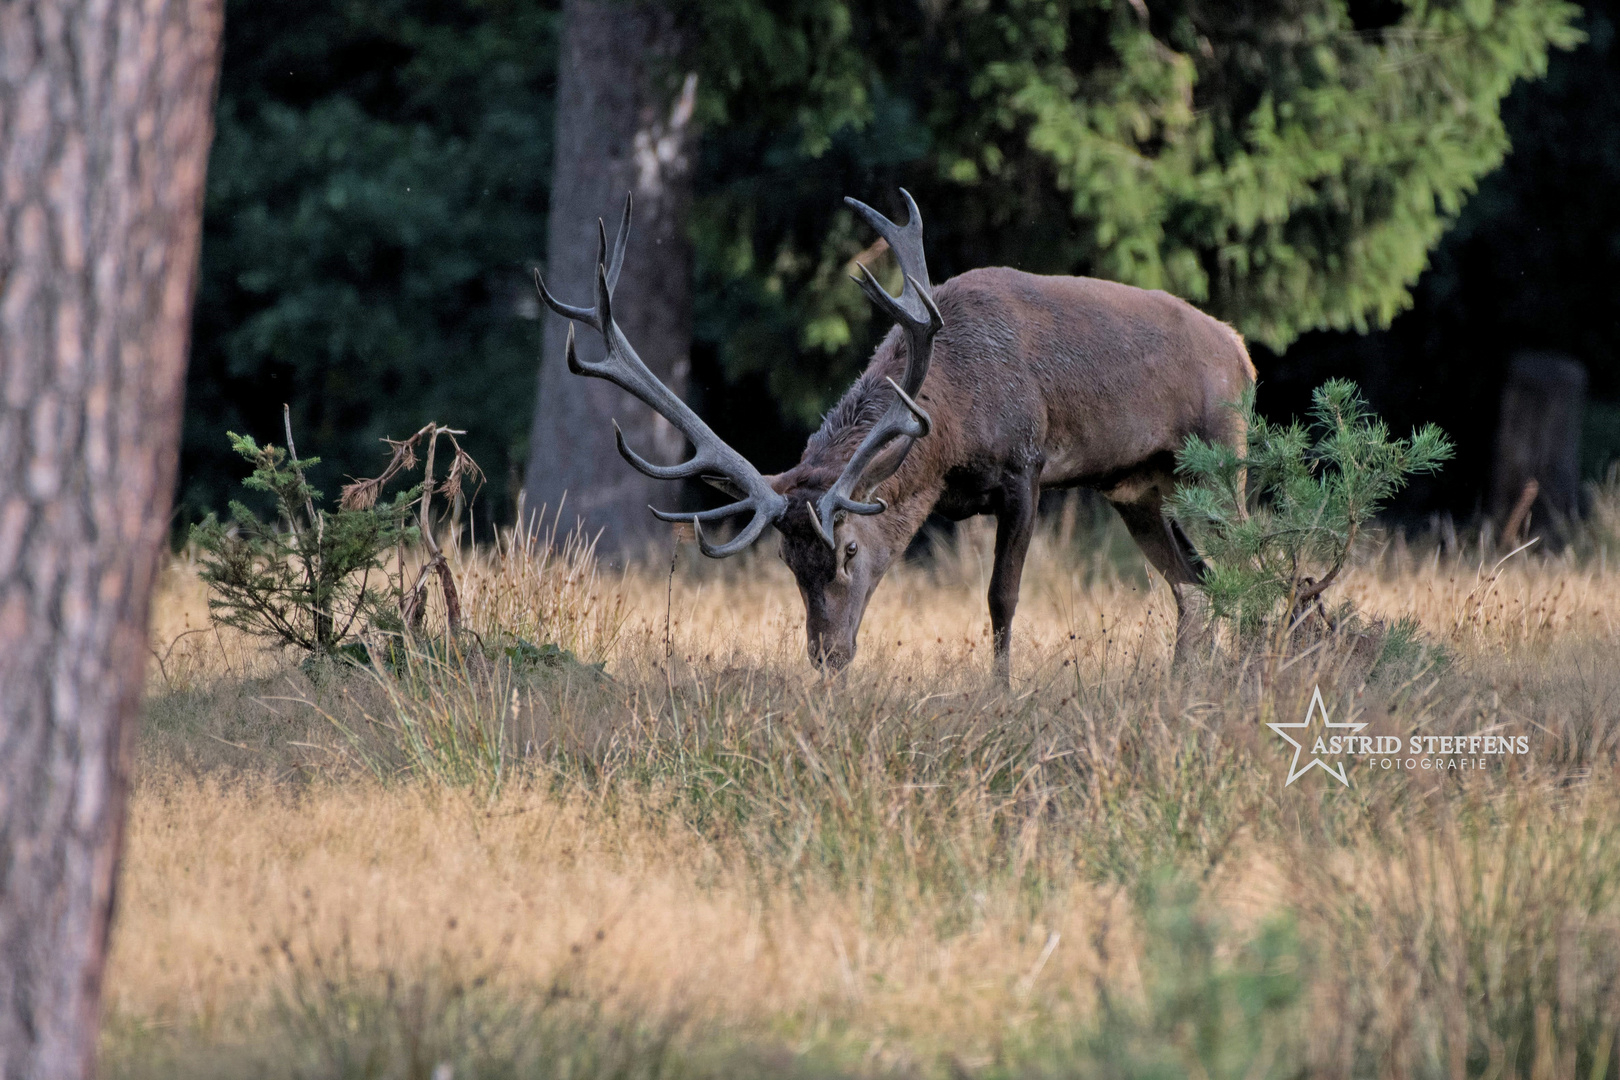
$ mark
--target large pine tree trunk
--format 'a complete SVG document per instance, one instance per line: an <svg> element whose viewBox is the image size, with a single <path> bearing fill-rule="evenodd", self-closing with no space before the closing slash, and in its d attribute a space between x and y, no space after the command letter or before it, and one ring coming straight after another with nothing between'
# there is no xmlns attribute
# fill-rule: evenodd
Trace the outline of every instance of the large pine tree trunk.
<svg viewBox="0 0 1620 1080"><path fill-rule="evenodd" d="M551 292L569 303L593 303L599 217L607 220L610 244L627 191L635 192L635 223L614 303L614 318L650 369L680 395L686 390L690 336L690 255L684 232L690 189L688 148L693 80L673 86L669 77L679 52L672 18L665 6L628 0L567 0L564 6L546 277ZM559 511L565 528L582 518L590 531L602 530L600 550L611 556L638 554L660 526L645 509L649 503L673 507L680 494L677 483L652 481L631 469L616 452L611 423L616 417L629 443L654 461L674 462L684 450L684 439L662 418L612 384L569 374L563 358L568 322L548 311L524 492L527 513ZM600 359L602 347L597 334L581 326L577 341L582 360Z"/></svg>
<svg viewBox="0 0 1620 1080"><path fill-rule="evenodd" d="M50 1080L88 1076L93 1068L101 978L120 847L132 728L143 676L149 596L169 523L221 17L221 0L37 0L0 4L0 1077Z"/></svg>

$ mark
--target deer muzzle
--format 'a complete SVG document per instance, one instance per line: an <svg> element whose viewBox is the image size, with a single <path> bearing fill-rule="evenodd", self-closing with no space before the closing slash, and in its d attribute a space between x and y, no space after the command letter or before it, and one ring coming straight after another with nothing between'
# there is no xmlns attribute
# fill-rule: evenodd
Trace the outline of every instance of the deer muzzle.
<svg viewBox="0 0 1620 1080"><path fill-rule="evenodd" d="M856 650L854 640L841 640L836 634L812 632L808 634L807 651L813 665L824 672L836 673L847 667L854 657Z"/></svg>

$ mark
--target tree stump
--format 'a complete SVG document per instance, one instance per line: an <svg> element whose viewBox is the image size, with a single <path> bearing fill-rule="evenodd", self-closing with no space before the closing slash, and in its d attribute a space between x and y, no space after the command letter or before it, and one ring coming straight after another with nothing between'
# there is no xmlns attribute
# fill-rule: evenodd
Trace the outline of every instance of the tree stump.
<svg viewBox="0 0 1620 1080"><path fill-rule="evenodd" d="M1581 513L1580 463L1580 436L1587 382L1585 367L1565 353L1525 352L1514 356L1504 390L1496 436L1489 514L1507 544L1530 534L1537 534L1555 542L1563 540L1564 524Z"/></svg>

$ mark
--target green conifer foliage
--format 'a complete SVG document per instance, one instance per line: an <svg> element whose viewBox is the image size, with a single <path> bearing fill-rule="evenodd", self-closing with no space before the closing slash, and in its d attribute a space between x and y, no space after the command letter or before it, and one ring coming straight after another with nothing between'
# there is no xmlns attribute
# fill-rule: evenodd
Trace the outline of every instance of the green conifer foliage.
<svg viewBox="0 0 1620 1080"><path fill-rule="evenodd" d="M253 467L243 486L268 496L275 503L275 517L265 522L243 503L233 500L228 522L211 513L191 529L191 537L202 553L200 576L210 587L209 611L221 623L319 657L335 655L351 636L380 625L395 626L399 589L385 574L381 557L398 545L416 542L419 530L407 523L421 485L364 508L327 511L318 507L323 497L306 479L305 469L319 463L319 458L291 459L285 449L233 433L229 436L232 449Z"/></svg>
<svg viewBox="0 0 1620 1080"><path fill-rule="evenodd" d="M439 418L471 432L470 452L495 467L497 500L509 504L508 478L522 471L535 383L539 313L530 271L544 254L555 75L556 10L521 0L275 0L231 0L208 186L182 464L181 516L195 518L225 502L239 463L226 444L226 429L259 435L280 431L282 403L291 404L295 426L336 460L363 474L387 461L380 437ZM342 483L330 466L316 466L309 475L320 487Z"/></svg>
<svg viewBox="0 0 1620 1080"><path fill-rule="evenodd" d="M1292 622L1311 608L1342 573L1365 526L1411 475L1435 473L1454 454L1450 440L1433 424L1419 429L1408 439L1390 439L1387 426L1369 411L1354 383L1333 379L1315 390L1309 428L1300 422L1272 423L1254 413L1252 388L1234 407L1247 426L1247 453L1192 436L1178 455L1177 471L1184 481L1172 501L1172 510L1208 563L1199 587L1210 599L1214 615L1248 632L1275 626L1280 617Z"/></svg>
<svg viewBox="0 0 1620 1080"><path fill-rule="evenodd" d="M1478 180L1507 150L1499 101L1513 83L1542 73L1550 49L1574 44L1576 7L1565 0L1000 0L673 0L693 47L671 79L697 71L701 136L692 219L695 341L729 379L762 378L790 427L812 424L855 375L885 327L845 276L870 239L840 202L851 193L889 210L895 186L907 186L927 215L930 267L936 281L983 264L1102 276L1176 292L1278 349L1306 328L1380 326L1402 307L1430 249ZM431 416L476 432L468 449L493 467L491 510L506 518L525 459L540 335L529 272L545 252L559 4L509 0L280 0L273 4L231 0L207 204L184 447L183 518L223 502L236 466L223 432L277 430L281 402L332 457L364 470L385 431L413 430ZM754 443L792 443L792 432L755 414L715 420L723 435L755 423Z"/></svg>
<svg viewBox="0 0 1620 1080"><path fill-rule="evenodd" d="M1508 150L1499 103L1516 81L1544 73L1550 49L1577 43L1576 7L1562 0L1438 3L1417 0L1141 3L1137 0L1010 0L1002 4L968 3L706 0L689 4L710 132L695 226L699 244L699 336L713 342L730 374L761 371L802 420L826 406L882 331L841 278L865 241L837 198L848 193L884 200L898 183L910 188L928 217L931 268L937 280L977 265L1001 263L1037 272L1089 274L1176 292L1277 350L1308 329L1383 326L1406 304L1429 251L1479 180Z"/></svg>

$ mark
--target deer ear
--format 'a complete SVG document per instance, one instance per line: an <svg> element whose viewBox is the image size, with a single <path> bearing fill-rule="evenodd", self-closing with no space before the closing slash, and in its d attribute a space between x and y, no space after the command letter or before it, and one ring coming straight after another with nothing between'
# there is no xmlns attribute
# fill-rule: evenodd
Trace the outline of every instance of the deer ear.
<svg viewBox="0 0 1620 1080"><path fill-rule="evenodd" d="M908 436L903 436L894 440L880 452L863 472L861 478L861 494L857 497L868 500L873 490L896 472L910 451L915 440Z"/></svg>

